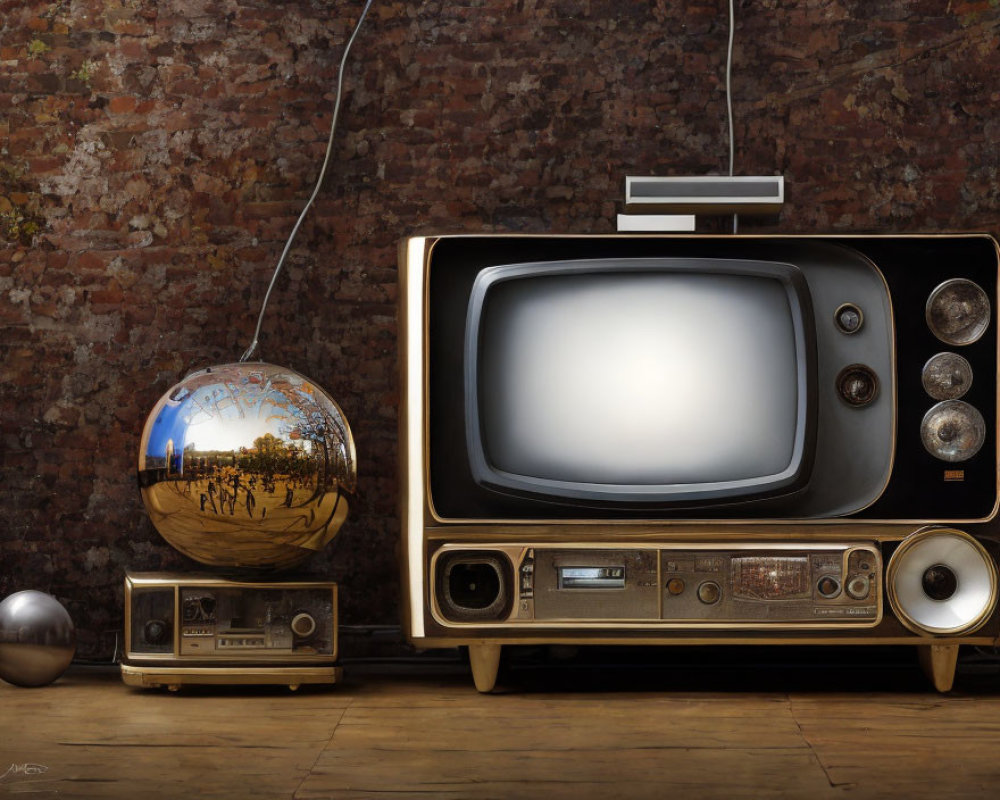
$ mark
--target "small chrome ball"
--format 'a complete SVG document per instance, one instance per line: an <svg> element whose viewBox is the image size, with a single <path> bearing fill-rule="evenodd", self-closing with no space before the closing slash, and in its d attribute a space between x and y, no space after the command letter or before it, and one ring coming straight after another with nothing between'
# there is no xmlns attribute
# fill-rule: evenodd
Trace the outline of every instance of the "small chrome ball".
<svg viewBox="0 0 1000 800"><path fill-rule="evenodd" d="M186 555L209 566L279 570L296 566L331 541L347 516L356 485L355 448L350 428L339 406L314 382L293 370L257 361L215 366L194 372L169 390L154 407L143 430L138 461L138 477L143 500L153 524L167 542Z"/></svg>
<svg viewBox="0 0 1000 800"><path fill-rule="evenodd" d="M76 651L75 627L66 609L52 596L36 590L25 590L14 593L0 603L0 678L15 685L26 687L44 686L58 679L71 663Z"/></svg>

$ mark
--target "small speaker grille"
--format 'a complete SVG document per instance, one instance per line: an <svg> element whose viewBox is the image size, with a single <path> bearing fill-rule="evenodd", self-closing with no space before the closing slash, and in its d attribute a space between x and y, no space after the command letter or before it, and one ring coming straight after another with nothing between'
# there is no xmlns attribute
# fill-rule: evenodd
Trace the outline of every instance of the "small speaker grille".
<svg viewBox="0 0 1000 800"><path fill-rule="evenodd" d="M172 587L164 589L135 589L131 596L131 628L130 648L133 653L162 654L173 653L174 647L173 633L174 601L174 591Z"/></svg>
<svg viewBox="0 0 1000 800"><path fill-rule="evenodd" d="M436 595L441 612L449 621L468 622L497 621L509 616L512 600L512 571L509 560L503 554L490 551L459 551L443 555L436 565Z"/></svg>

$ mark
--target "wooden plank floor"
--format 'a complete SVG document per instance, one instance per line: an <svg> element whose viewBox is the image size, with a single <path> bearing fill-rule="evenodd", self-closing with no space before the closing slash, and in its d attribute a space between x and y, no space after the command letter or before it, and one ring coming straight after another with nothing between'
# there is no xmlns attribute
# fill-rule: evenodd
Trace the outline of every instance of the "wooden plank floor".
<svg viewBox="0 0 1000 800"><path fill-rule="evenodd" d="M599 670L567 682L557 669L510 683L498 694L480 695L460 670L347 670L347 681L331 689L306 688L294 694L283 688L187 687L180 694L126 688L112 668L74 668L56 684L40 689L20 689L0 683L0 795L96 798L368 798L431 797L458 798L747 798L964 798L996 796L1000 769L1000 676L942 697L925 687L915 671L873 680L854 680L863 670L827 682L819 672L799 677L773 669L745 675L737 682L698 669L651 679L648 671L601 676Z"/></svg>

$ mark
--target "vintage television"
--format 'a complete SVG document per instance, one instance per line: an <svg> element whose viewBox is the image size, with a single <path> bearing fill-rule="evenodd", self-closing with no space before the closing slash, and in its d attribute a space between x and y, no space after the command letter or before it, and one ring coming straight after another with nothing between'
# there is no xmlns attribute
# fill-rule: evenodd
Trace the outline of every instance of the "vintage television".
<svg viewBox="0 0 1000 800"><path fill-rule="evenodd" d="M923 665L939 690L951 688L960 644L997 644L997 242L986 234L898 236L478 235L411 237L400 246L402 557L406 630L417 647L467 645L477 688L491 690L504 644L893 644L918 646Z"/></svg>

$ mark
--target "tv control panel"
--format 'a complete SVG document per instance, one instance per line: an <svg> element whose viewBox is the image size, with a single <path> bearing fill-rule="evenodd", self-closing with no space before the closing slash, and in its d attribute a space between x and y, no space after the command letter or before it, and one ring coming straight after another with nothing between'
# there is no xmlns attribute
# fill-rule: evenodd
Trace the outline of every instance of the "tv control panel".
<svg viewBox="0 0 1000 800"><path fill-rule="evenodd" d="M630 623L645 627L752 628L782 626L791 628L873 627L882 619L882 558L877 545L867 544L698 546L652 545L620 547L548 546L445 548L434 559L437 613L445 624L502 622L528 625ZM448 569L452 561L462 568Z"/></svg>

